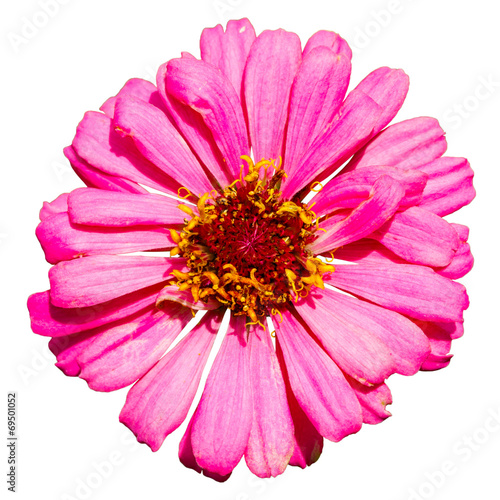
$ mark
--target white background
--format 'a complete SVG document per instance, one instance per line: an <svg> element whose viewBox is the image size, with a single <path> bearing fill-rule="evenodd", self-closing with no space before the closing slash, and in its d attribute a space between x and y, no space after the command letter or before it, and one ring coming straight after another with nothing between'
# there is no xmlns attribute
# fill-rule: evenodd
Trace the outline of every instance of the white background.
<svg viewBox="0 0 500 500"><path fill-rule="evenodd" d="M196 498L235 500L283 498L348 499L500 499L500 423L486 430L491 413L500 414L499 367L500 331L497 320L499 305L499 193L500 91L498 4L492 0L364 0L355 2L344 0L199 0L193 1L69 0L24 43L19 42L25 20L43 22L39 0L3 1L1 11L1 144L0 227L2 371L1 413L6 414L6 392L13 389L19 393L19 467L17 499L73 499ZM252 476L242 462L227 483L220 485L185 468L177 460L177 447L185 425L169 437L157 454L134 442L132 434L117 421L127 389L109 394L92 392L82 380L65 377L53 364L53 357L46 349L47 339L31 334L26 306L27 295L48 288L48 267L34 234L40 204L81 185L68 167L61 150L71 142L77 124L87 109L97 109L106 98L116 93L130 76L152 79L157 66L185 50L199 56L198 39L203 27L248 16L258 31L281 27L299 34L303 43L318 29L336 30L354 47L352 86L379 65L405 69L411 80L409 96L396 120L425 115L438 117L448 134L449 155L467 157L475 171L476 201L448 219L471 226L470 241L477 264L463 282L468 288L472 304L466 314L465 337L454 342L452 364L445 370L409 378L394 376L388 381L393 393L392 418L377 426L364 426L362 431L338 444L326 442L322 458L306 471L291 467L279 479L261 480ZM5 478L7 449L1 445L2 491L7 489ZM99 463L115 458L114 470L96 472ZM438 472L445 466L454 472L445 476ZM77 486L89 481L92 488L87 491Z"/></svg>

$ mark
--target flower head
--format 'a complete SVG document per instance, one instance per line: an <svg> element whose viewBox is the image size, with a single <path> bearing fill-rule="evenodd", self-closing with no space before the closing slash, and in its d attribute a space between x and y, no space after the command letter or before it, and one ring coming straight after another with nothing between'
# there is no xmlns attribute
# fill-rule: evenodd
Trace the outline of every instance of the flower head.
<svg viewBox="0 0 500 500"><path fill-rule="evenodd" d="M243 455L251 471L262 478L281 474L288 464L304 467L319 459L325 438L336 441L358 431L363 423L376 424L390 415L385 407L393 401L385 380L394 373L408 375L449 365L451 340L463 334L463 312L469 304L465 288L455 280L470 271L473 261L467 241L468 228L442 219L473 200L472 171L466 159L447 157L444 133L435 119L422 117L389 125L405 99L409 81L403 71L383 67L373 72L348 93L352 54L346 42L334 32L319 31L302 47L297 35L281 30L264 32L257 37L248 19L202 31L200 60L187 53L160 66L156 84L133 78L97 112L87 112L65 154L86 186L43 205L37 234L50 264L50 290L32 295L28 301L34 333L52 337L49 344L63 373L84 378L95 391L112 391L133 384L119 419L154 450L186 419L225 312L230 316L228 329L208 375L202 396L179 446L181 463L219 481L227 479ZM185 327L200 310L190 331ZM275 331L266 327L270 317Z"/></svg>

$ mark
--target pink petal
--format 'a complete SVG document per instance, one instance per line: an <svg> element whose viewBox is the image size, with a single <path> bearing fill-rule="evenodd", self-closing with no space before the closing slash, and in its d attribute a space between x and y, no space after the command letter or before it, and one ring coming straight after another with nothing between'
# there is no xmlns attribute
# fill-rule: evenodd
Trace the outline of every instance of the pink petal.
<svg viewBox="0 0 500 500"><path fill-rule="evenodd" d="M435 338L440 336L444 336L445 338L453 340L462 337L464 333L464 322L447 322L425 321L414 319L412 320L429 338L433 337Z"/></svg>
<svg viewBox="0 0 500 500"><path fill-rule="evenodd" d="M77 358L77 362L82 367L79 377L87 381L90 388L94 390L107 392L117 390L133 383L151 369L161 357L192 317L190 310L177 304L171 303L168 307L164 307L161 311L151 308L140 316L136 316L133 321L127 320L111 328L105 327Z"/></svg>
<svg viewBox="0 0 500 500"><path fill-rule="evenodd" d="M454 212L471 202L474 198L476 193L472 183L474 174L468 161L464 158L443 157L417 168L421 171L425 172L429 177L420 205L422 208L441 216L445 216Z"/></svg>
<svg viewBox="0 0 500 500"><path fill-rule="evenodd" d="M409 262L398 256L378 242L368 239L362 239L342 247L335 250L335 258L346 261L369 264L380 263L384 264L397 263L408 264ZM469 244L465 241L461 241L458 249L454 255L450 263L446 266L433 268L438 274L451 279L457 279L466 275L473 267L474 261ZM450 224L455 228L456 224Z"/></svg>
<svg viewBox="0 0 500 500"><path fill-rule="evenodd" d="M145 443L154 451L158 450L167 436L181 425L186 417L197 390L206 363L222 319L223 310L206 314L199 324L172 350L167 353L145 376L138 381L128 393L126 402L120 414L120 421L134 432L139 442Z"/></svg>
<svg viewBox="0 0 500 500"><path fill-rule="evenodd" d="M344 54L350 61L352 57L352 52L346 41L337 34L330 31L320 30L310 37L305 46L303 53L303 58L310 52L317 47L325 46L331 50L336 54Z"/></svg>
<svg viewBox="0 0 500 500"><path fill-rule="evenodd" d="M109 98L99 109L112 119L114 116L115 106L118 99L122 97L129 97L141 100L147 103L150 103L161 109L164 107L160 96L155 85L148 81L138 78L133 78L128 80L116 96Z"/></svg>
<svg viewBox="0 0 500 500"><path fill-rule="evenodd" d="M78 156L87 161L93 168L106 174L143 184L161 191L176 195L180 186L178 182L167 176L150 162L140 153L130 137L125 137L118 134L112 121L109 117L101 113L93 112L87 112L78 126L76 135L73 141L72 145Z"/></svg>
<svg viewBox="0 0 500 500"><path fill-rule="evenodd" d="M78 357L83 354L89 345L94 341L101 330L99 329L94 329L75 335L64 336L52 338L48 345L50 350L56 357L57 361L55 364L66 376L75 377L80 374L81 368L78 362Z"/></svg>
<svg viewBox="0 0 500 500"><path fill-rule="evenodd" d="M468 227L461 225L452 223L451 225L456 231L460 239L460 245L451 261L447 266L439 268L435 268L435 271L442 276L452 279L457 279L466 275L473 267L474 261L469 244L467 243L468 235Z"/></svg>
<svg viewBox="0 0 500 500"><path fill-rule="evenodd" d="M442 369L449 365L453 356L452 354L448 354L444 355L436 354L431 353L426 361L422 364L422 371L434 371Z"/></svg>
<svg viewBox="0 0 500 500"><path fill-rule="evenodd" d="M434 214L418 207L411 207L406 210L396 214L369 237L377 240L397 255L411 263L439 267L448 265L451 261L459 247L460 243L457 233L448 222Z"/></svg>
<svg viewBox="0 0 500 500"><path fill-rule="evenodd" d="M121 132L131 137L139 150L144 157L184 187L188 188L193 194L200 196L206 192L210 192L213 188L198 161L183 138L177 131L164 112L153 106L137 99L127 98L120 98L116 105L114 122Z"/></svg>
<svg viewBox="0 0 500 500"><path fill-rule="evenodd" d="M287 310L282 310L283 322L275 324L278 337L279 345L282 350L292 390L302 409L321 435L336 442L348 435L357 432L361 426L361 410L357 399L342 373L335 363L312 338L298 319Z"/></svg>
<svg viewBox="0 0 500 500"><path fill-rule="evenodd" d="M50 291L33 294L28 298L28 307L30 314L32 331L40 335L55 337L64 336L94 328L128 316L154 303L160 289L162 285L157 285L93 306L73 309L56 307L50 301Z"/></svg>
<svg viewBox="0 0 500 500"><path fill-rule="evenodd" d="M163 225L184 224L185 213L178 208L180 202L162 195L152 194L144 194L140 195L89 188L81 188L73 191L69 197L69 212L70 218L73 223L95 226L115 226L122 227L140 225Z"/></svg>
<svg viewBox="0 0 500 500"><path fill-rule="evenodd" d="M469 228L466 226L461 224L451 223L452 226L455 230L456 231L459 238L462 242L466 242L468 240L469 234Z"/></svg>
<svg viewBox="0 0 500 500"><path fill-rule="evenodd" d="M68 335L52 338L49 343L49 348L56 357L57 361L56 366L62 370L65 375L70 376L80 376L82 366L79 362L80 357L85 355L92 343L96 341L98 337L102 336L108 339L114 336L120 336L120 332L125 331L132 325L134 329L142 321L146 319L150 319L153 308L153 304L150 300L146 307L127 316L116 321L83 331L73 335ZM77 312L72 310L74 315Z"/></svg>
<svg viewBox="0 0 500 500"><path fill-rule="evenodd" d="M427 267L422 266L399 264L395 265L379 263L375 265L364 264L352 265L337 265L334 272L325 277L326 281L334 286L357 295L389 309L411 317L428 321L441 321L446 322L463 321L463 310L468 307L468 299L464 286L439 275Z"/></svg>
<svg viewBox="0 0 500 500"><path fill-rule="evenodd" d="M359 313L363 308L356 299L340 294L328 289L318 291L313 295L295 304L295 308L319 340L325 350L339 367L346 373L365 385L371 385L380 383L401 367L401 361L392 355L390 348L381 339L386 340L384 334L380 331L387 321L382 315L370 311L370 316L364 317Z"/></svg>
<svg viewBox="0 0 500 500"><path fill-rule="evenodd" d="M231 473L222 476L218 474L203 469L197 464L192 447L192 430L193 418L192 418L180 443L179 448L179 458L182 464L186 467L194 470L199 473L203 473L204 475L213 479L220 483L225 482L230 477Z"/></svg>
<svg viewBox="0 0 500 500"><path fill-rule="evenodd" d="M363 423L372 424L378 424L387 418L392 415L386 408L386 406L392 403L392 396L390 390L386 384L384 383L370 387L364 385L349 377L348 380L356 395L361 405L363 417Z"/></svg>
<svg viewBox="0 0 500 500"><path fill-rule="evenodd" d="M112 175L106 174L94 168L87 162L78 156L72 145L63 149L64 154L69 161L73 169L80 179L89 187L121 192L144 193L148 191L135 182L119 177Z"/></svg>
<svg viewBox="0 0 500 500"><path fill-rule="evenodd" d="M378 134L385 126L389 124L396 115L401 107L406 97L409 86L409 77L400 69L393 69L386 67L381 67L371 73L360 82L355 90L361 91L370 97L382 108L382 111L372 133L372 137Z"/></svg>
<svg viewBox="0 0 500 500"><path fill-rule="evenodd" d="M435 118L419 117L397 123L389 127L382 132L357 153L346 167L345 171L374 165L395 166L405 169L417 168L430 162L442 156L446 150L447 146L444 132Z"/></svg>
<svg viewBox="0 0 500 500"><path fill-rule="evenodd" d="M431 352L423 364L421 369L424 371L433 371L441 369L449 365L450 362L453 355L449 354L452 339L456 337L458 331L459 333L459 337L463 330L454 328L454 324L447 324L431 322L425 322L417 321L416 324L422 329L429 339L431 347Z"/></svg>
<svg viewBox="0 0 500 500"><path fill-rule="evenodd" d="M205 123L202 116L195 110L171 96L166 89L168 74L168 62L159 67L157 74L157 81L158 89L171 118L195 154L200 160L201 164L205 166L221 186L225 186L229 184L233 181L233 177L228 167L224 162L223 157L215 141L212 133Z"/></svg>
<svg viewBox="0 0 500 500"><path fill-rule="evenodd" d="M305 56L294 80L291 92L289 116L288 120L284 169L289 175L293 173L299 161L317 137L321 136L332 121L343 101L349 81L351 68L350 61L346 56L336 54L327 47L321 46L311 51Z"/></svg>
<svg viewBox="0 0 500 500"><path fill-rule="evenodd" d="M247 348L250 352L250 365L253 400L253 421L245 454L245 460L250 470L258 477L275 477L283 472L287 466L294 449L294 427L288 404L283 376L269 334L260 327L252 326L249 332L249 340Z"/></svg>
<svg viewBox="0 0 500 500"><path fill-rule="evenodd" d="M367 199L360 204L350 215L340 222L335 219L328 219L321 223L321 228L327 231L310 245L311 250L317 254L336 248L369 235L379 228L394 215L404 194L404 190L400 183L385 174L375 181Z"/></svg>
<svg viewBox="0 0 500 500"><path fill-rule="evenodd" d="M378 166L353 171L335 177L316 195L311 199L311 203L315 203L313 209L317 216L323 216L334 209L345 208L354 208L367 199L376 180L383 175L387 175L398 181L404 189L405 193L399 204L400 209L418 204L422 197L422 192L426 185L427 175L416 170L405 170L393 167L386 167Z"/></svg>
<svg viewBox="0 0 500 500"><path fill-rule="evenodd" d="M259 35L253 44L248 57L244 77L244 90L249 122L249 129L254 158L258 161L262 159L278 159L283 153L284 132L288 114L291 86L302 59L300 40L297 35L280 29L275 31L266 30Z"/></svg>
<svg viewBox="0 0 500 500"><path fill-rule="evenodd" d="M373 304L347 296L325 290L324 294L332 305L336 304L337 310L341 304L342 314L333 314L341 319L345 318L349 321L356 322L356 318L362 334L367 331L378 338L389 351L395 366L395 371L403 375L412 375L417 373L422 363L429 354L429 341L422 333L421 329L415 327L414 323L400 314ZM357 266L336 265L335 275L340 267L341 274L344 268ZM326 302L321 302L320 306L327 307ZM327 320L332 319L328 316Z"/></svg>
<svg viewBox="0 0 500 500"><path fill-rule="evenodd" d="M248 136L242 108L238 95L227 78L217 69L205 62L192 59L172 59L168 64L167 92L183 103L189 106L199 113L212 133L214 138L233 177L237 178L240 174L241 156L249 154Z"/></svg>
<svg viewBox="0 0 500 500"><path fill-rule="evenodd" d="M284 180L284 186L282 190L284 199L290 199L297 192L314 181L321 181L330 175L356 151L359 147L365 143L378 119L381 109L371 98L361 92L351 92L345 101L331 127L321 136L317 138L299 162L293 175Z"/></svg>
<svg viewBox="0 0 500 500"><path fill-rule="evenodd" d="M222 476L229 474L239 462L245 452L252 424L252 403L251 376L249 368L249 350L246 344L245 316L231 316L229 328L209 374L200 402L193 417L192 434L191 438L193 451L197 463L201 468Z"/></svg>
<svg viewBox="0 0 500 500"><path fill-rule="evenodd" d="M156 299L156 306L160 308L166 300L178 303L195 310L213 310L221 307L221 303L214 298L209 298L206 303L200 300L195 302L191 290L180 291L176 285L171 285L163 288L158 295Z"/></svg>
<svg viewBox="0 0 500 500"><path fill-rule="evenodd" d="M48 274L51 285L51 303L59 307L86 307L108 301L154 284L166 281L173 269L185 270L185 259L135 256L118 256L100 255L86 257L74 260L62 262L52 267Z"/></svg>
<svg viewBox="0 0 500 500"><path fill-rule="evenodd" d="M54 201L50 202L44 202L41 210L39 215L40 221L43 221L49 217L56 214L60 213L67 212L68 208L68 193L63 193L57 197Z"/></svg>
<svg viewBox="0 0 500 500"><path fill-rule="evenodd" d="M246 61L252 45L256 37L254 28L248 19L243 19L239 20L232 20L227 23L226 32L220 24L213 28L205 28L202 33L200 41L201 56L202 60L220 69L223 75L230 80L238 96L242 96L242 82Z"/></svg>
<svg viewBox="0 0 500 500"><path fill-rule="evenodd" d="M46 259L49 263L55 264L61 261L68 260L90 255L117 254L151 250L171 248L175 246L168 229L157 227L140 229L132 228L108 228L85 226L71 223L67 212L55 215L41 222L36 229L36 234L44 251Z"/></svg>
<svg viewBox="0 0 500 500"><path fill-rule="evenodd" d="M284 379L288 403L294 426L294 449L288 465L297 466L303 468L311 465L317 461L322 453L323 445L323 437L319 433L301 408L294 395L291 387L282 351L278 342L276 353Z"/></svg>
<svg viewBox="0 0 500 500"><path fill-rule="evenodd" d="M393 263L409 263L379 243L370 239L362 239L357 241L356 241L335 250L335 258L346 261L368 264L375 264L380 263L384 264Z"/></svg>

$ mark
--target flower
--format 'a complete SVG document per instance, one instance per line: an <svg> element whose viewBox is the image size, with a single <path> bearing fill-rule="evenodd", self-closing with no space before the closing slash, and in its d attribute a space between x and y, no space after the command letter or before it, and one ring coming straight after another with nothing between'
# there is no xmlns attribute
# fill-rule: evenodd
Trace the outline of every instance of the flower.
<svg viewBox="0 0 500 500"><path fill-rule="evenodd" d="M409 83L404 71L385 67L373 71L346 96L351 71L351 52L346 42L334 32L320 31L310 38L302 51L298 35L283 30L265 31L257 37L246 19L202 31L200 60L187 53L160 66L155 84L133 78L97 112L87 112L65 154L85 186L42 206L37 234L49 264L50 290L30 296L28 303L34 333L52 337L49 345L65 375L81 377L96 391L113 391L133 384L119 419L154 451L186 419L225 312L230 311L229 325L198 404L180 444L181 463L219 481L226 480L243 455L250 470L260 478L281 474L288 464L306 468L320 457L324 437L335 442L359 430L362 423L375 424L387 418L392 395L384 381L392 374L412 375L421 370L437 370L450 364L450 342L463 334L463 312L469 304L464 286L455 281L472 269L467 227L443 219L474 199L473 173L466 159L447 157L444 133L434 118L420 117L389 125L405 100ZM195 311L206 311L190 332L182 336ZM265 329L270 316L276 332Z"/></svg>

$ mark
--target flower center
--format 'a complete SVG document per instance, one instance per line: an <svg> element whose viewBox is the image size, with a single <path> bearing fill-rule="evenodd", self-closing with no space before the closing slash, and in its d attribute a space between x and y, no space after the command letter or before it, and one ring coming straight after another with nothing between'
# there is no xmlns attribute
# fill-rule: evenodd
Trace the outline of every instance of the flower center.
<svg viewBox="0 0 500 500"><path fill-rule="evenodd" d="M206 193L197 201L198 215L187 204L178 207L190 216L180 234L172 230L172 237L178 246L172 250L171 255L180 255L186 259L189 272L173 271L179 290L191 290L194 301L214 299L233 310L235 315L246 315L257 324L268 314L277 314L280 308L288 302L307 296L312 285L324 288L322 276L325 272L331 272L335 269L314 256L306 247L315 240L318 227L314 211L299 201L283 201L279 189L284 172L271 161L263 160L255 165L249 157L243 156L248 165L248 174L243 178L237 179L218 196Z"/></svg>

